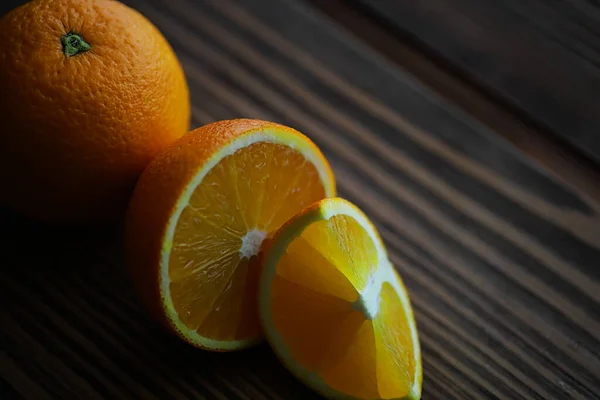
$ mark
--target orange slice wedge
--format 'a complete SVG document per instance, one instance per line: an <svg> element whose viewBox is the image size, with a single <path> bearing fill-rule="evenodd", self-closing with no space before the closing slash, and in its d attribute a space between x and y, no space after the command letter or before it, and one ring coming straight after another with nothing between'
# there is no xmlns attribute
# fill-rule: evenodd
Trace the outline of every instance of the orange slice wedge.
<svg viewBox="0 0 600 400"><path fill-rule="evenodd" d="M354 205L342 199L333 198L319 201L290 220L277 232L265 253L259 296L260 315L267 338L281 360L298 378L317 391L330 398L344 399L420 399L422 372L418 334L407 292L398 274L389 261L383 244L376 230L367 217Z"/></svg>
<svg viewBox="0 0 600 400"><path fill-rule="evenodd" d="M154 314L181 338L195 346L218 351L234 350L254 344L262 337L257 308L257 294L259 274L258 254L264 242L285 222L296 213L319 199L335 195L334 177L326 160L315 144L302 134L285 126L258 120L240 119L213 123L188 133L152 161L139 179L128 209L125 233L125 249L135 285Z"/></svg>

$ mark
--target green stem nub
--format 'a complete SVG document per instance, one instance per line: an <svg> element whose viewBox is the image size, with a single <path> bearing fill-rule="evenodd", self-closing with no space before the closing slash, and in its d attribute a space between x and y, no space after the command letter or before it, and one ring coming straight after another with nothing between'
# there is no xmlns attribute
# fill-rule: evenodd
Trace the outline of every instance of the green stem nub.
<svg viewBox="0 0 600 400"><path fill-rule="evenodd" d="M71 57L83 52L89 51L91 49L91 45L86 42L82 37L82 36L72 31L65 35L61 38L61 42L63 46L63 52L67 57Z"/></svg>

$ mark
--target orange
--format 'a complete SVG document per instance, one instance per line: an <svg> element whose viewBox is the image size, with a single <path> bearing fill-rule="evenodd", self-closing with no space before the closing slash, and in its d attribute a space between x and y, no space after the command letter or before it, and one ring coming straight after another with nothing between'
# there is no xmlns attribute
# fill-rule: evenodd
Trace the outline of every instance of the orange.
<svg viewBox="0 0 600 400"><path fill-rule="evenodd" d="M8 13L0 21L0 200L31 217L48 221L75 222L112 218L125 210L128 198L139 175L152 157L189 130L190 108L188 90L183 71L173 51L161 33L141 14L116 1L110 0L34 0Z"/></svg>
<svg viewBox="0 0 600 400"><path fill-rule="evenodd" d="M259 293L260 315L267 339L283 362L300 380L329 398L344 399L420 399L422 372L418 335L407 291L395 269L388 259L385 248L375 228L364 214L354 205L342 199L333 198L319 201L294 217L276 233L264 255L264 264Z"/></svg>
<svg viewBox="0 0 600 400"><path fill-rule="evenodd" d="M330 167L319 149L305 136L291 128L260 120L239 119L212 123L187 134L152 161L139 179L127 213L125 235L125 249L135 285L152 312L174 333L194 346L223 351L239 349L257 342L262 336L258 318L257 295L259 269L258 256L263 245L274 232L293 215L315 201L335 194L335 183Z"/></svg>

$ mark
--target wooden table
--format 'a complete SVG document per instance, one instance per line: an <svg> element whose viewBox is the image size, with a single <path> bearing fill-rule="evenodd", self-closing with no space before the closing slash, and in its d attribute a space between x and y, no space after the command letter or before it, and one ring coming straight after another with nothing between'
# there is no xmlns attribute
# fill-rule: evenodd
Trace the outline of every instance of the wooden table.
<svg viewBox="0 0 600 400"><path fill-rule="evenodd" d="M214 120L245 116L272 120L296 127L313 138L326 154L335 170L341 195L358 204L377 224L413 300L423 351L425 399L600 399L600 139L599 94L600 10L594 1L482 0L343 1L339 0L130 0L130 4L151 19L165 34L183 62L192 92L194 127ZM0 399L17 399L317 399L282 368L266 345L236 354L213 354L192 349L167 335L148 318L134 297L121 261L119 228L93 233L58 230L22 220L5 210L0 215L2 265L0 283ZM4 12L19 2L2 2Z"/></svg>

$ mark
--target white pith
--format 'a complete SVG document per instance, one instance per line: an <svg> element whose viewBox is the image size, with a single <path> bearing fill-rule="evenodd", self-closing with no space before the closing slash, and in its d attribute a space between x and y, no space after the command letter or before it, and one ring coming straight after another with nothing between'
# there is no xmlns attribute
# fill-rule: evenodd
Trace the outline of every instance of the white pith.
<svg viewBox="0 0 600 400"><path fill-rule="evenodd" d="M267 232L261 230L254 228L249 230L246 235L242 239L242 244L240 249L240 253L243 258L250 258L254 256L258 255L262 244L267 235Z"/></svg>

